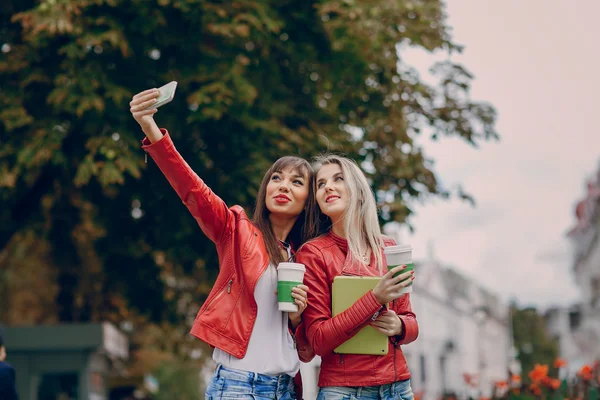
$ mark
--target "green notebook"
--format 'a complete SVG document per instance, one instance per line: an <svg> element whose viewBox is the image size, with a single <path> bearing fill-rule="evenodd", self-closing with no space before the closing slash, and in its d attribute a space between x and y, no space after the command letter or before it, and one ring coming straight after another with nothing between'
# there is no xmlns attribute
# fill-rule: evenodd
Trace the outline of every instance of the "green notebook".
<svg viewBox="0 0 600 400"><path fill-rule="evenodd" d="M381 279L381 277L336 276L334 280L332 288L332 309L333 317L346 310L366 293L374 288ZM388 352L388 337L371 326L364 326L357 334L334 350L338 354L355 354L386 355Z"/></svg>

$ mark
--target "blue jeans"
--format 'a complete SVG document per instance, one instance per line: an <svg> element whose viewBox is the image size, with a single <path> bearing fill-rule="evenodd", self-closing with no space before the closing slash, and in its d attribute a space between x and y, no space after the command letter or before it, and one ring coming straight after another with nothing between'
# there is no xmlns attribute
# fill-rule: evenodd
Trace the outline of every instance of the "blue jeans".
<svg viewBox="0 0 600 400"><path fill-rule="evenodd" d="M286 374L275 376L266 375L250 372L227 368L219 364L216 369L208 386L205 395L206 400L228 399L253 400L264 400L268 399L281 400L296 400L293 378Z"/></svg>
<svg viewBox="0 0 600 400"><path fill-rule="evenodd" d="M324 387L320 389L317 400L405 400L413 400L413 394L409 379L379 386L359 387Z"/></svg>

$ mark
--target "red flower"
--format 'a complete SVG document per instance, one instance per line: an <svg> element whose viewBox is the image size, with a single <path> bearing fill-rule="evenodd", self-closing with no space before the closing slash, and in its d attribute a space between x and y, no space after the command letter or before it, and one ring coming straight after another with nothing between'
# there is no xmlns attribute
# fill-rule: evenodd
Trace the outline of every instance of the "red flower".
<svg viewBox="0 0 600 400"><path fill-rule="evenodd" d="M534 368L533 370L529 372L529 376L533 383L539 383L543 378L547 377L548 371L548 366L546 365L535 364Z"/></svg>
<svg viewBox="0 0 600 400"><path fill-rule="evenodd" d="M581 377L582 379L586 381L590 381L593 378L592 373L592 368L591 366L586 364L578 371L577 375Z"/></svg>
<svg viewBox="0 0 600 400"><path fill-rule="evenodd" d="M504 380L505 381L499 381L495 382L495 384L496 388L501 389L502 389L508 386L508 381Z"/></svg>
<svg viewBox="0 0 600 400"><path fill-rule="evenodd" d="M463 377L466 384L472 387L476 387L477 385L476 379L476 375L473 374L463 373Z"/></svg>
<svg viewBox="0 0 600 400"><path fill-rule="evenodd" d="M566 366L567 364L567 363L564 359L558 358L554 361L553 366L553 367L558 369Z"/></svg>
<svg viewBox="0 0 600 400"><path fill-rule="evenodd" d="M536 395L541 395L541 389L536 385L538 384L531 384L529 388L535 396Z"/></svg>

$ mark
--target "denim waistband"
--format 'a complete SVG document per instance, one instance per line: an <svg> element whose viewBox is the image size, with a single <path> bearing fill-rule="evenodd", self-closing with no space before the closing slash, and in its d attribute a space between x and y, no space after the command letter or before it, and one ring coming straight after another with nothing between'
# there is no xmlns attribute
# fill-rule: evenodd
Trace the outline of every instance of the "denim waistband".
<svg viewBox="0 0 600 400"><path fill-rule="evenodd" d="M293 378L289 375L285 374L274 376L245 371L225 367L221 364L218 365L215 373L217 378L222 377L225 379L248 383L253 385L258 384L262 386L270 386L276 389L288 387Z"/></svg>
<svg viewBox="0 0 600 400"><path fill-rule="evenodd" d="M323 387L320 389L323 394L328 393L348 396L351 395L357 399L364 398L384 398L393 397L400 394L401 395L411 390L410 387L410 379L399 381L392 383L375 386L353 387L340 387L332 386Z"/></svg>

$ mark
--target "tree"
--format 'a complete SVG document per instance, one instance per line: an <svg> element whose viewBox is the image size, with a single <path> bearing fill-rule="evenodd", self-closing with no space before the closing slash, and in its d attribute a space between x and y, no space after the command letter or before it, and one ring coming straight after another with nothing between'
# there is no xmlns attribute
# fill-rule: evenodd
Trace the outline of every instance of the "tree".
<svg viewBox="0 0 600 400"><path fill-rule="evenodd" d="M409 198L452 195L437 182L432 165L417 142L424 135L461 137L470 146L495 137L493 107L469 99L470 72L449 60L433 67L440 79L439 86L428 86L397 54L398 44L451 53L462 50L451 40L442 1L332 0L238 0L230 2L203 0L8 0L0 4L0 83L0 220L1 298L11 302L0 310L0 318L10 322L126 320L178 323L191 320L208 293L218 267L213 245L203 235L152 162L146 164L139 144L142 134L127 110L132 94L176 79L179 83L176 99L157 114L157 121L168 128L185 159L228 204L240 204L251 210L262 173L278 156L293 153L308 157L326 150L342 151L362 162L377 193L384 221L405 221L410 213L405 201Z"/></svg>
<svg viewBox="0 0 600 400"><path fill-rule="evenodd" d="M558 341L549 335L543 317L539 314L535 308L520 308L515 304L511 304L511 312L513 324L514 341L522 371L528 372L534 369L535 364L547 365L552 367L559 354L559 350Z"/></svg>

